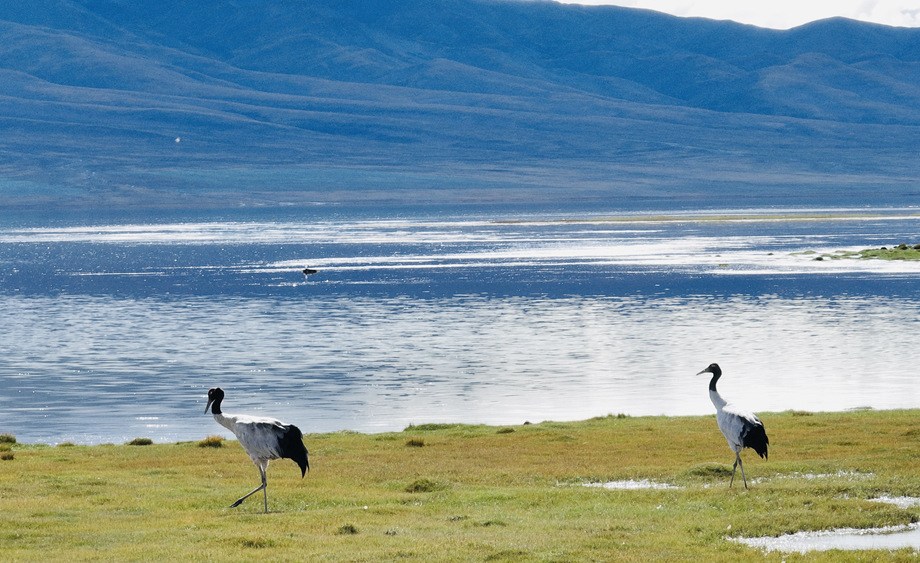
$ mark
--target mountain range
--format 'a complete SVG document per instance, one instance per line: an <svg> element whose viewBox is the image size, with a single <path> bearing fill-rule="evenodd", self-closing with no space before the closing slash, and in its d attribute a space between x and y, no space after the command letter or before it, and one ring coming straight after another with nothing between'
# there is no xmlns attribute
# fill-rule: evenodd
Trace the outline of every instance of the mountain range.
<svg viewBox="0 0 920 563"><path fill-rule="evenodd" d="M895 28L835 18L784 31L626 8L565 5L543 0L223 0L138 2L133 0L38 0L0 3L0 209L187 208L222 206L303 206L321 203L458 203L571 202L614 207L623 201L752 205L898 205L915 203L920 190L920 29Z"/></svg>

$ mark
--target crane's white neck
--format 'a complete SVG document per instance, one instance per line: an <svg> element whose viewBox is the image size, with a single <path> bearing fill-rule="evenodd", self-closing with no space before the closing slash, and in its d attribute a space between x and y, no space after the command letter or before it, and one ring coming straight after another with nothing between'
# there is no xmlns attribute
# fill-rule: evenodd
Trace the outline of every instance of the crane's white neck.
<svg viewBox="0 0 920 563"><path fill-rule="evenodd" d="M712 377L709 384L709 392L711 400L717 410L721 410L727 403L717 391L716 385L721 375L721 371L717 366L713 366Z"/></svg>
<svg viewBox="0 0 920 563"><path fill-rule="evenodd" d="M723 399L717 390L712 386L709 391L710 397L713 404L717 410L721 410L727 403L727 401Z"/></svg>
<svg viewBox="0 0 920 563"><path fill-rule="evenodd" d="M225 416L222 412L218 412L212 415L217 422L226 428L232 431L234 430L234 420Z"/></svg>

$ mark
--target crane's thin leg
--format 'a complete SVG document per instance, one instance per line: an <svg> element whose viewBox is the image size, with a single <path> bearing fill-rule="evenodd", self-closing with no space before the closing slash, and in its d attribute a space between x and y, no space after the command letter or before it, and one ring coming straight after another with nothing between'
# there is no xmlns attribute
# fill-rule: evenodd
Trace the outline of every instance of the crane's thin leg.
<svg viewBox="0 0 920 563"><path fill-rule="evenodd" d="M262 490L266 487L264 483L259 486L236 501L230 506L231 508L239 506L245 500L260 490Z"/></svg>
<svg viewBox="0 0 920 563"><path fill-rule="evenodd" d="M230 506L231 508L239 506L242 502L260 490L266 491L265 490L267 486L265 472L261 465L258 465L261 475L262 481L261 485L257 487L236 501ZM265 494L266 511L267 513L267 491Z"/></svg>
<svg viewBox="0 0 920 563"><path fill-rule="evenodd" d="M746 479L743 467L743 461L742 463L740 456L740 452L738 455L738 463L740 467L745 488L746 489L748 489L747 482L746 484Z"/></svg>
<svg viewBox="0 0 920 563"><path fill-rule="evenodd" d="M733 465L733 471L732 476L730 482L730 488L732 487L734 478L736 473L737 469L740 459L740 455L736 451L736 457L735 461Z"/></svg>
<svg viewBox="0 0 920 563"><path fill-rule="evenodd" d="M268 511L267 498L267 470L268 462L266 461L264 465L260 466L260 470L262 477L263 486L264 506L264 511L267 515Z"/></svg>

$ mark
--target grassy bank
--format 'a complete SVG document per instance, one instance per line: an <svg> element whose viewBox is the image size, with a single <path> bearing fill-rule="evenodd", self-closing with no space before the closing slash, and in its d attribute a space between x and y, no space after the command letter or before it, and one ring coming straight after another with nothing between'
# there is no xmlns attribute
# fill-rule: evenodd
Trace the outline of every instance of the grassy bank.
<svg viewBox="0 0 920 563"><path fill-rule="evenodd" d="M395 560L544 561L750 560L765 557L761 552L726 540L727 536L777 535L800 530L904 524L919 519L920 508L903 509L869 500L879 495L920 496L920 411L864 411L844 413L767 413L762 416L771 439L770 461L758 460L749 450L744 454L751 490L727 487L732 455L716 427L714 417L607 417L572 423L547 423L510 427L422 425L396 433L369 435L346 432L306 436L312 470L303 481L289 459L273 463L269 471L270 515L261 514L261 498L254 497L234 510L228 504L258 484L258 473L235 441L205 448L196 443L100 446L47 446L8 444L12 459L0 460L0 556L3 560L148 559L387 561ZM678 487L659 490L610 490L581 486L585 483L646 478ZM916 558L915 552L813 554L808 559Z"/></svg>
<svg viewBox="0 0 920 563"><path fill-rule="evenodd" d="M807 251L800 254L810 255L815 255L815 260L863 259L891 260L896 261L920 261L920 244L910 245L904 243L890 247L885 247L864 249L856 251L839 250L829 254L818 254L813 251Z"/></svg>

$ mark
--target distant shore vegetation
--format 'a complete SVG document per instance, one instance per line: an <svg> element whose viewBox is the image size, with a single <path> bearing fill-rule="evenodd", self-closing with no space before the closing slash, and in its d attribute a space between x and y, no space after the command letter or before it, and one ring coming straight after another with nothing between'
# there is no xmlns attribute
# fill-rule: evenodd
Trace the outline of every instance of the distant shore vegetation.
<svg viewBox="0 0 920 563"><path fill-rule="evenodd" d="M870 248L859 250L840 250L830 253L819 253L815 251L806 251L798 254L805 255L814 255L814 260L818 261L829 260L852 259L873 259L886 260L915 261L920 260L920 243L916 244L901 243L893 246L884 246L877 248Z"/></svg>

